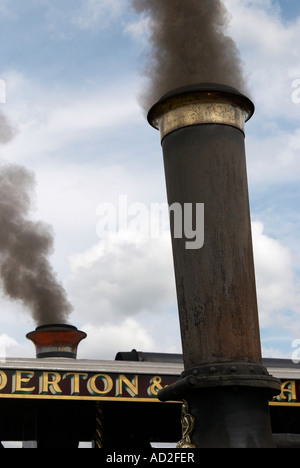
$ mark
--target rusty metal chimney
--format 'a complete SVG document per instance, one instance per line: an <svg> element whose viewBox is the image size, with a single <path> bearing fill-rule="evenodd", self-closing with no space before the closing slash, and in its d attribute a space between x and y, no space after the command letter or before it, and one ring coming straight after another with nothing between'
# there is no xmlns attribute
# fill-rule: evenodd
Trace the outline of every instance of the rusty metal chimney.
<svg viewBox="0 0 300 468"><path fill-rule="evenodd" d="M254 105L249 99L231 87L214 84L201 84L178 89L165 95L148 113L148 122L160 131L164 160L167 193L169 206L180 205L183 211L189 204L195 218L198 204L204 204L204 244L197 248L187 248L187 239L184 234L180 238L171 217L171 230L174 265L184 362L184 372L179 382L162 390L159 394L161 400L184 400L184 435L181 446L207 447L273 447L273 443L268 408L268 398L280 391L280 382L268 374L262 363L253 255L244 138L244 126L254 113ZM194 230L197 219L193 219Z"/></svg>
<svg viewBox="0 0 300 468"><path fill-rule="evenodd" d="M36 357L39 358L60 357L77 359L77 349L80 341L86 338L86 333L78 330L75 326L64 324L52 324L50 325L46 325L38 326L35 331L29 333L25 336L34 343L36 350Z"/></svg>

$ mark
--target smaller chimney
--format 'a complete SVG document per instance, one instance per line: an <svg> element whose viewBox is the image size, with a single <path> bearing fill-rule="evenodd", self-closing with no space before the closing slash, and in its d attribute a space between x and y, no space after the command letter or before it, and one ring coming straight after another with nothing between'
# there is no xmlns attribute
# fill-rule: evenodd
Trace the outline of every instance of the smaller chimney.
<svg viewBox="0 0 300 468"><path fill-rule="evenodd" d="M86 338L86 333L78 330L75 326L64 324L50 324L48 325L44 325L37 327L35 331L29 333L25 336L34 343L36 350L36 357L39 358L60 357L77 359L77 349L80 341Z"/></svg>

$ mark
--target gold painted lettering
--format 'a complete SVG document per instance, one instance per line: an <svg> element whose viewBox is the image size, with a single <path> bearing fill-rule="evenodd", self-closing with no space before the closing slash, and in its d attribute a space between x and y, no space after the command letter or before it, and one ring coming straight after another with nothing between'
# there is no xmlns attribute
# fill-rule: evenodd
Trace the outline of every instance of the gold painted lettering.
<svg viewBox="0 0 300 468"><path fill-rule="evenodd" d="M296 390L296 385L295 381L287 381L281 384L281 394L273 398L276 401L294 402L297 401Z"/></svg>
<svg viewBox="0 0 300 468"><path fill-rule="evenodd" d="M15 371L12 378L12 392L13 394L17 393L18 394L22 393L27 394L31 394L35 389L35 387L29 387L23 386L23 384L27 384L32 378L34 376L34 372L28 371Z"/></svg>
<svg viewBox="0 0 300 468"><path fill-rule="evenodd" d="M112 390L113 386L113 381L111 377L109 375L105 374L97 374L92 377L88 380L87 386L88 390L91 395L103 395L107 394ZM96 383L97 379L101 381L103 385L103 389L101 390L97 387Z"/></svg>
<svg viewBox="0 0 300 468"><path fill-rule="evenodd" d="M161 384L162 380L162 378L158 376L154 376L150 381L150 385L147 390L147 394L151 397L156 397L158 393L158 391L162 389L163 388Z"/></svg>
<svg viewBox="0 0 300 468"><path fill-rule="evenodd" d="M70 377L71 381L71 395L79 395L80 393L80 378L85 379L87 378L88 374L86 373L75 373L69 372L64 375L63 378L64 380L66 377Z"/></svg>
<svg viewBox="0 0 300 468"><path fill-rule="evenodd" d="M4 389L7 383L7 375L2 371L0 371L0 391Z"/></svg>
<svg viewBox="0 0 300 468"><path fill-rule="evenodd" d="M48 394L49 390L54 395L63 393L62 392L62 391L58 385L61 379L61 375L57 372L44 372L40 375L39 380L39 394Z"/></svg>
<svg viewBox="0 0 300 468"><path fill-rule="evenodd" d="M125 375L121 374L116 378L116 397L123 396L123 385L130 396L134 398L138 395L138 375L135 375L132 381L129 380Z"/></svg>

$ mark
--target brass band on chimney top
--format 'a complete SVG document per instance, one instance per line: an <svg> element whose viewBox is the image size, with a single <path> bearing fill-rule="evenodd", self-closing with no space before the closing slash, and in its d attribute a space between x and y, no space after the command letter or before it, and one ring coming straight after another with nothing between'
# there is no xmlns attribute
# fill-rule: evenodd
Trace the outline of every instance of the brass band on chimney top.
<svg viewBox="0 0 300 468"><path fill-rule="evenodd" d="M149 112L148 119L151 125L160 130L161 140L168 134L175 130L185 127L202 124L222 124L232 126L237 128L244 132L245 122L252 116L253 110L249 105L249 101L243 95L211 91L201 91L174 95L161 100Z"/></svg>

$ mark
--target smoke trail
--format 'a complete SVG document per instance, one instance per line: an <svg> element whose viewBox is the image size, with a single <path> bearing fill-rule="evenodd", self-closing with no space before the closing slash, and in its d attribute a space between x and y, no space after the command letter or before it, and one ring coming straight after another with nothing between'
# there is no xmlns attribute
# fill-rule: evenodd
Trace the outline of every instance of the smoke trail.
<svg viewBox="0 0 300 468"><path fill-rule="evenodd" d="M4 165L0 169L0 279L4 293L14 300L21 300L30 310L34 319L38 325L49 323L64 323L71 309L64 290L57 280L48 259L53 247L53 238L50 228L41 222L34 222L29 219L35 182L33 175L22 167L15 165Z"/></svg>
<svg viewBox="0 0 300 468"><path fill-rule="evenodd" d="M16 130L5 115L4 114L0 112L0 143L4 144L7 143L12 140L16 133L17 133Z"/></svg>
<svg viewBox="0 0 300 468"><path fill-rule="evenodd" d="M41 222L35 222L30 219L35 183L35 179L33 174L21 166L8 164L0 166L0 284L4 293L14 300L21 300L28 308L37 325L41 325L49 323L65 323L72 308L66 297L66 292L59 283L49 261L49 256L53 249L53 235L49 226ZM0 110L0 143L5 144L12 140L18 132L16 128Z"/></svg>
<svg viewBox="0 0 300 468"><path fill-rule="evenodd" d="M246 92L240 56L233 40L226 35L226 29L229 19L228 13L221 0L132 0L133 8L138 12L148 14L149 22L151 48L146 66L145 75L149 81L148 91L142 97L142 104L146 111L167 92L182 86L204 82L219 83L235 87L242 92Z"/></svg>

